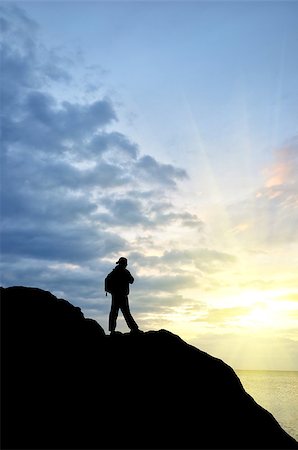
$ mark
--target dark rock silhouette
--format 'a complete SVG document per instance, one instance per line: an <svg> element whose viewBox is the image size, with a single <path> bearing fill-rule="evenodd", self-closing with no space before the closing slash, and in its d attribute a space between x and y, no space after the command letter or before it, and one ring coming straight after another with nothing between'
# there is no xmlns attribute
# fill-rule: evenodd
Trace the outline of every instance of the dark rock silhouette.
<svg viewBox="0 0 298 450"><path fill-rule="evenodd" d="M227 449L298 449L298 443L282 429L272 415L261 407L246 393L234 371L222 361L211 356L188 344L175 335L165 330L146 332L142 334L117 334L109 337L95 320L85 318L80 309L65 300L58 299L50 293L39 289L22 287L1 288L2 420L2 449L61 449L68 448L127 449L200 448Z"/></svg>

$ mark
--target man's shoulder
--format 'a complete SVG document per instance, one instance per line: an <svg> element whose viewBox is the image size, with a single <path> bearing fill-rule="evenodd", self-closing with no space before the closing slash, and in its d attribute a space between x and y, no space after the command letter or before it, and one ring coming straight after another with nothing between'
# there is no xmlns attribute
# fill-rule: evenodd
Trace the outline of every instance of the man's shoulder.
<svg viewBox="0 0 298 450"><path fill-rule="evenodd" d="M124 275L122 274L130 275L131 277L130 271L125 268L119 266L118 268L118 266L114 268L111 273L114 274Z"/></svg>

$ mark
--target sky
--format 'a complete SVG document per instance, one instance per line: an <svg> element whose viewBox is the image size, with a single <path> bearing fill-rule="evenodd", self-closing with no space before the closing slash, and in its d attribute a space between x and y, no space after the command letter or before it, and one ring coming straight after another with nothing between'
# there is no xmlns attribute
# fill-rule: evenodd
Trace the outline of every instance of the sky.
<svg viewBox="0 0 298 450"><path fill-rule="evenodd" d="M167 329L198 348L225 361L235 369L268 370L298 370L298 27L298 1L140 1L69 1L1 2L1 285L5 287L19 285L41 288L80 307L85 316L97 320L107 333L111 297L105 297L104 280L120 256L128 257L128 267L135 279L129 298L132 314L143 331ZM117 330L129 331L120 312Z"/></svg>

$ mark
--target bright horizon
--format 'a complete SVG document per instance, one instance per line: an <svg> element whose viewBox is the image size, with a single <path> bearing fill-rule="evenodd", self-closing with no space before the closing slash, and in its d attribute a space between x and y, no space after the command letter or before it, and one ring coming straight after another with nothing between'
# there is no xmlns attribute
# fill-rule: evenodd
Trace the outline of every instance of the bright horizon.
<svg viewBox="0 0 298 450"><path fill-rule="evenodd" d="M297 122L298 64L297 59L298 3L289 1L265 2L170 1L1 2L2 48L1 52L2 140L1 160L2 208L1 286L18 285L40 287L79 306L86 317L95 318L107 333L110 297L104 297L104 278L120 256L128 257L128 267L135 279L129 298L132 314L143 331L167 329L191 344L223 360L237 370L298 370L298 141ZM120 314L117 330L129 331Z"/></svg>

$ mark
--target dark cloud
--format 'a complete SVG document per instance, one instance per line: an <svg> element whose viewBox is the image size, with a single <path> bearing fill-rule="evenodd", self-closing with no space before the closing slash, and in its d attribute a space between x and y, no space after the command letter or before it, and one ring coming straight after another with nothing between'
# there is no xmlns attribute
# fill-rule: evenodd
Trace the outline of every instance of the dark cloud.
<svg viewBox="0 0 298 450"><path fill-rule="evenodd" d="M96 231L93 227L89 226L77 225L73 227L70 225L64 225L61 231L53 226L47 228L49 229L42 228L38 223L38 226L27 228L27 229L17 226L2 230L2 254L5 255L25 256L39 259L43 259L80 264L93 259L102 257L109 253L117 252L125 247L125 242L120 238L110 233L102 231Z"/></svg>
<svg viewBox="0 0 298 450"><path fill-rule="evenodd" d="M104 203L106 207L109 211L112 218L114 224L124 225L140 225L138 224L146 225L150 225L150 221L146 215L142 210L143 209L142 205L140 201L129 198L125 198L123 199L105 199Z"/></svg>
<svg viewBox="0 0 298 450"><path fill-rule="evenodd" d="M55 189L53 193L47 189L42 190L38 195L32 190L26 189L25 185L23 190L19 192L15 192L14 190L8 191L3 196L4 200L1 205L2 219L2 224L3 228L10 228L15 225L23 227L31 223L36 224L43 228L48 224L54 223L59 224L66 224L71 217L71 223L75 224L82 218L87 217L96 210L96 205L86 199L85 196L78 197L71 192L67 192L63 189Z"/></svg>
<svg viewBox="0 0 298 450"><path fill-rule="evenodd" d="M59 80L70 81L71 75L64 70L65 59L59 59L56 51L44 49L38 37L39 28L38 24L29 18L22 9L15 5L10 4L2 5L0 10L1 26L1 44L0 48L1 66L0 76L1 84L1 108L3 112L11 112L17 117L22 111L22 103L24 95L26 95L28 89L39 89L45 85L54 78Z"/></svg>
<svg viewBox="0 0 298 450"><path fill-rule="evenodd" d="M200 218L187 212L175 210L174 206L165 199L167 190L171 191L177 187L177 183L188 178L185 171L170 164L161 163L149 155L143 155L138 145L126 135L110 128L116 125L118 120L113 101L103 95L96 97L98 90L92 89L92 101L70 101L69 97L63 98L63 87L71 88L76 67L76 59L63 54L63 50L49 49L44 46L39 37L39 26L27 16L18 6L6 5L1 7L1 106L1 208L2 230L1 253L2 284L6 285L19 284L41 287L101 313L106 311L102 282L106 273L110 268L107 258L115 259L123 252L133 252L133 245L119 234L119 229L129 231L136 227L152 229L174 223L189 227L201 226ZM138 292L149 289L157 294L161 292L172 292L194 281L192 277L178 272L170 276L162 276L152 279L148 278L139 283ZM81 87L83 94L89 89L89 82Z"/></svg>
<svg viewBox="0 0 298 450"><path fill-rule="evenodd" d="M148 155L144 155L146 156L141 157L137 163L136 168L140 173L146 179L159 182L171 186L175 186L175 180L183 179L187 179L187 174L185 170L177 168L169 164L165 164L159 163L152 157Z"/></svg>
<svg viewBox="0 0 298 450"><path fill-rule="evenodd" d="M110 152L114 150L118 150L126 154L133 159L136 159L138 152L138 148L137 144L131 142L126 136L121 133L113 131L109 133L103 132L95 134L85 149L90 152L96 156L100 155L106 152Z"/></svg>
<svg viewBox="0 0 298 450"><path fill-rule="evenodd" d="M4 120L3 129L4 143L12 143L19 142L33 150L46 151L52 153L58 154L67 149L64 145L66 141L68 146L72 143L79 144L87 137L99 128L108 124L117 117L109 100L99 100L87 105L72 104L65 102L58 106L52 95L36 91L32 91L25 98L23 104L18 106L22 111L21 117L14 115Z"/></svg>

